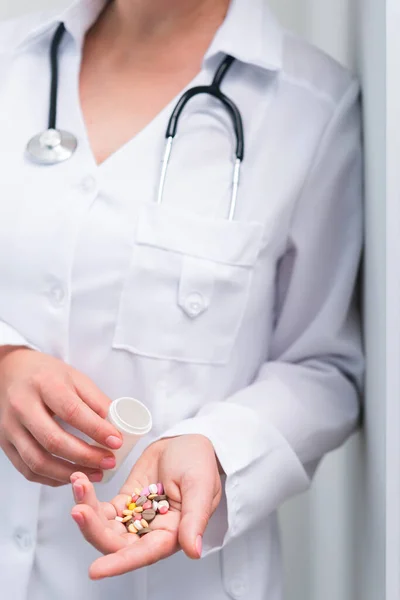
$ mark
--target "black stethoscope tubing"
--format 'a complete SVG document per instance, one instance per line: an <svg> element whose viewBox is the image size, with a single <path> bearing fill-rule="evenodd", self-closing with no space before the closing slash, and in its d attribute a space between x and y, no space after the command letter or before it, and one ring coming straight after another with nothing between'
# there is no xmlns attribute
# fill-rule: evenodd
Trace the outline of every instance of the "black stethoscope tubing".
<svg viewBox="0 0 400 600"><path fill-rule="evenodd" d="M183 111L192 98L203 94L212 96L222 104L230 116L236 139L235 161L232 185L232 193L229 219L233 218L236 202L239 181L240 167L244 157L244 139L243 124L240 112L235 103L221 91L221 84L235 60L232 56L226 55L218 67L211 84L193 87L184 92L177 103L170 117L165 135L167 142L163 163L158 196L158 203L162 203L162 198L167 170L173 142L177 134L179 121ZM72 157L76 150L78 143L74 135L57 129L57 118L59 79L59 51L62 40L66 31L64 23L60 23L53 37L50 48L50 62L51 76L48 123L48 129L32 138L27 147L27 152L31 160L42 165L54 165L65 161Z"/></svg>

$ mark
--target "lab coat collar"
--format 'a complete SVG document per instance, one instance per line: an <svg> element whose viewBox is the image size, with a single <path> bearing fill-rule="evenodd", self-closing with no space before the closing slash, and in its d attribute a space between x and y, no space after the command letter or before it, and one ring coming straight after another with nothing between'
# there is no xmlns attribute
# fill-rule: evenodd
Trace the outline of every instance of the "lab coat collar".
<svg viewBox="0 0 400 600"><path fill-rule="evenodd" d="M240 61L258 66L268 70L276 71L282 69L283 37L283 30L267 6L265 0L232 0L225 21L219 29L205 56L205 61L219 53L231 55Z"/></svg>
<svg viewBox="0 0 400 600"><path fill-rule="evenodd" d="M59 23L64 23L66 29L72 36L76 42L80 45L83 41L85 34L95 22L106 5L109 0L74 0L63 10L60 9L37 14L36 23L28 18L25 22L30 22L31 26L27 28L23 26L15 34L13 40L8 40L8 50L21 51L26 50L36 43L47 36L47 34L55 30Z"/></svg>
<svg viewBox="0 0 400 600"><path fill-rule="evenodd" d="M252 0L250 8L247 0L232 0L225 21L218 30L205 56L205 62L220 53L230 54L238 60L270 70L280 70L282 63L282 29L266 5L266 0ZM81 45L86 33L96 20L109 0L74 0L67 9L49 12L45 19L38 17L39 22L35 27L29 19L30 26L28 30L22 26L14 34L12 40L7 40L8 50L23 50L42 38L56 27L58 23L63 22L67 30L72 36L77 44Z"/></svg>

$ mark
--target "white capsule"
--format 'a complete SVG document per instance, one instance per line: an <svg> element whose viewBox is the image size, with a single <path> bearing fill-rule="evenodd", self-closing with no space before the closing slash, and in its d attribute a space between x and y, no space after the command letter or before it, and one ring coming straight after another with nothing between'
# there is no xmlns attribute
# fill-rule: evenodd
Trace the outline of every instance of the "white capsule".
<svg viewBox="0 0 400 600"><path fill-rule="evenodd" d="M116 515L115 520L122 523L123 522L123 518L119 516L117 516Z"/></svg>
<svg viewBox="0 0 400 600"><path fill-rule="evenodd" d="M139 531L143 529L143 526L139 520L135 520L133 524L137 531Z"/></svg>
<svg viewBox="0 0 400 600"><path fill-rule="evenodd" d="M149 490L150 494L156 494L158 493L158 489L156 484L150 484L149 486Z"/></svg>
<svg viewBox="0 0 400 600"><path fill-rule="evenodd" d="M154 500L153 499L152 508L155 511L159 510L158 509L158 502Z"/></svg>

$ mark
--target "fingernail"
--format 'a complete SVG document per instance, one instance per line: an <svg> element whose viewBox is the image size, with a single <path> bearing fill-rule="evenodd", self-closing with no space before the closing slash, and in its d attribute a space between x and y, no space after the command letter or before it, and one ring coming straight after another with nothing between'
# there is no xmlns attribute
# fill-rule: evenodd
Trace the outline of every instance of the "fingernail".
<svg viewBox="0 0 400 600"><path fill-rule="evenodd" d="M78 484L73 484L73 492L76 503L82 502L82 501L84 497L84 489L82 485Z"/></svg>
<svg viewBox="0 0 400 600"><path fill-rule="evenodd" d="M84 525L84 518L82 514L80 513L71 513L71 515L74 520L78 525L81 529Z"/></svg>
<svg viewBox="0 0 400 600"><path fill-rule="evenodd" d="M198 554L200 559L202 555L202 536L200 535L199 534L196 540L196 551Z"/></svg>
<svg viewBox="0 0 400 600"><path fill-rule="evenodd" d="M115 457L108 457L102 459L99 466L103 469L107 470L108 469L112 469L114 468L116 464L116 460Z"/></svg>
<svg viewBox="0 0 400 600"><path fill-rule="evenodd" d="M89 475L88 474L88 479L93 483L97 483L102 481L103 477L103 472L99 471L97 472L95 472Z"/></svg>
<svg viewBox="0 0 400 600"><path fill-rule="evenodd" d="M72 484L79 478L79 475L75 474L73 474L70 476L70 480Z"/></svg>
<svg viewBox="0 0 400 600"><path fill-rule="evenodd" d="M106 443L110 448L115 449L119 449L122 445L122 440L119 438L115 436L111 435L106 439Z"/></svg>

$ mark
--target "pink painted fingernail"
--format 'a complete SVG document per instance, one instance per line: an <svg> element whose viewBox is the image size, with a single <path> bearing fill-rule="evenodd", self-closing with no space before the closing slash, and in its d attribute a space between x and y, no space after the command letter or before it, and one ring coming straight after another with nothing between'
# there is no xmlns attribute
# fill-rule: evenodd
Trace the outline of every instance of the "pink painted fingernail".
<svg viewBox="0 0 400 600"><path fill-rule="evenodd" d="M201 559L202 551L202 536L200 535L199 534L196 540L196 551L198 554Z"/></svg>
<svg viewBox="0 0 400 600"><path fill-rule="evenodd" d="M81 529L84 525L84 518L82 514L80 513L71 513L71 515L74 520L78 525Z"/></svg>
<svg viewBox="0 0 400 600"><path fill-rule="evenodd" d="M84 497L84 489L82 485L78 484L74 483L76 484L73 484L73 492L76 503L82 502Z"/></svg>
<svg viewBox="0 0 400 600"><path fill-rule="evenodd" d="M106 439L106 443L110 448L115 449L119 449L122 445L122 440L119 438L115 436L111 435Z"/></svg>
<svg viewBox="0 0 400 600"><path fill-rule="evenodd" d="M104 474L103 476L103 472L99 471L97 472L95 472L89 475L88 474L88 479L93 483L97 483L102 481Z"/></svg>
<svg viewBox="0 0 400 600"><path fill-rule="evenodd" d="M113 469L116 465L116 461L115 457L107 457L102 459L99 466L103 469L107 470L108 469Z"/></svg>

